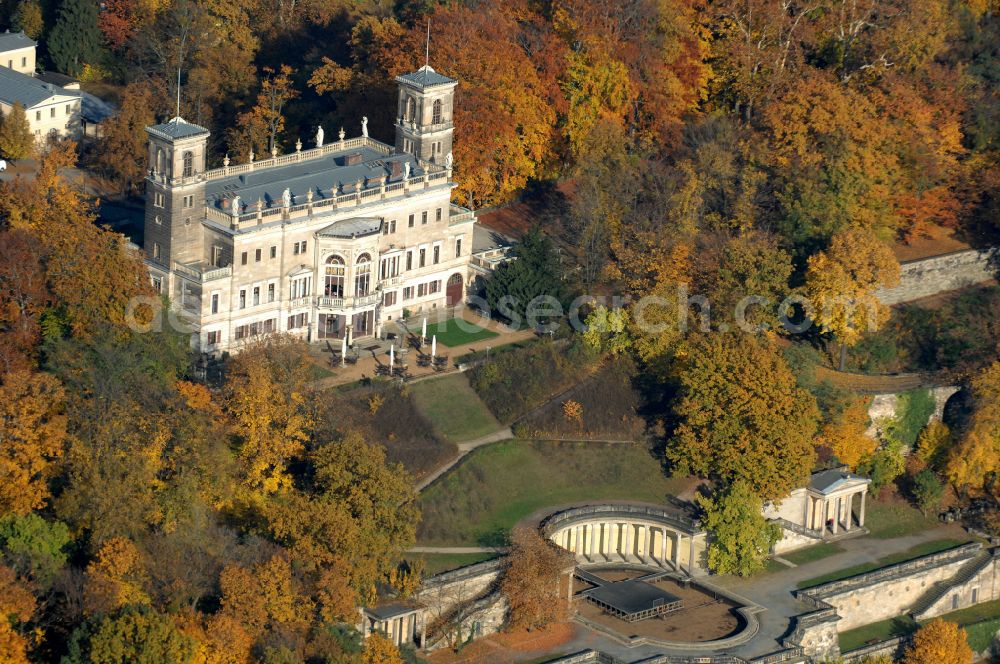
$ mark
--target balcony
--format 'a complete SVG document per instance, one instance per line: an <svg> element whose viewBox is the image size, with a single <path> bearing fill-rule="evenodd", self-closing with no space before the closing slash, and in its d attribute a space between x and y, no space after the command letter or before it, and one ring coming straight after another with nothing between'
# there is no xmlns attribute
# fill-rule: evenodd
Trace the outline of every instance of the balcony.
<svg viewBox="0 0 1000 664"><path fill-rule="evenodd" d="M196 281L203 283L231 276L232 272L232 266L217 267L209 265L208 266L199 264L185 265L180 263L174 262L173 267L174 272Z"/></svg>
<svg viewBox="0 0 1000 664"><path fill-rule="evenodd" d="M381 300L381 293L374 293L365 296L347 297L338 298L334 297L320 296L316 298L316 304L319 309L341 311L350 311L368 308L374 306Z"/></svg>

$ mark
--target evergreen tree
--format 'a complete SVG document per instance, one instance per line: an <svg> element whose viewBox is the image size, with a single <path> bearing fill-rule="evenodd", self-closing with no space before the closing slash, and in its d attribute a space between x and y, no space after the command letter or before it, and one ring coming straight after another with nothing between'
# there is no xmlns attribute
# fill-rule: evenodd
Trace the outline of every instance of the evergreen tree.
<svg viewBox="0 0 1000 664"><path fill-rule="evenodd" d="M98 26L98 9L94 0L64 0L60 7L57 19L48 40L48 47L50 58L58 71L73 76L78 76L83 68L84 64L93 64L99 60L102 54L101 35Z"/></svg>
<svg viewBox="0 0 1000 664"><path fill-rule="evenodd" d="M533 228L521 240L514 250L515 259L501 265L490 275L485 286L485 297L491 310L498 313L518 328L525 320L534 300L543 296L551 296L561 301L563 296L562 277L559 258L552 241L537 228Z"/></svg>
<svg viewBox="0 0 1000 664"><path fill-rule="evenodd" d="M10 112L0 120L0 155L7 158L16 160L26 158L32 154L34 147L34 138L23 105L19 102L15 102Z"/></svg>

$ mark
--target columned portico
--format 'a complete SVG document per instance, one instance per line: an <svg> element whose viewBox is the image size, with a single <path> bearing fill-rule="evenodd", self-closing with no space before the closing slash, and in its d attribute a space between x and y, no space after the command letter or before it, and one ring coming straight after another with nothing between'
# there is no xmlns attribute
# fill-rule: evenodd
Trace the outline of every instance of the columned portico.
<svg viewBox="0 0 1000 664"><path fill-rule="evenodd" d="M864 527L866 502L870 480L866 478L843 471L825 471L814 475L807 490L804 526L812 530L823 532L825 536L835 536L841 533ZM859 506L856 518L854 512L854 505L856 498Z"/></svg>

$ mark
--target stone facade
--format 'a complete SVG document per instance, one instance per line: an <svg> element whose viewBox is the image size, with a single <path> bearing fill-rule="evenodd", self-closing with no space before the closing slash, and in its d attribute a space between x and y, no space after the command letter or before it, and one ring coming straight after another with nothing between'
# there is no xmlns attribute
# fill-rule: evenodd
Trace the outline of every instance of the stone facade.
<svg viewBox="0 0 1000 664"><path fill-rule="evenodd" d="M428 312L462 304L469 283L474 214L451 204L451 116L455 81L436 74L430 79L399 76L401 109L413 98L429 113L397 117L397 136L418 136L442 145L447 135L448 154L409 139L395 148L364 135L359 138L332 140L314 148L261 160L250 154L246 163L206 170L208 131L179 119L148 128L150 169L146 180L145 251L153 285L168 295L196 333L197 347L204 352L234 351L255 336L281 331L309 340L333 340L336 346L379 335L384 324L408 312Z"/></svg>
<svg viewBox="0 0 1000 664"><path fill-rule="evenodd" d="M506 605L497 591L503 563L501 559L494 559L435 576L425 581L413 598L425 607L424 619L427 625L427 643L423 646L428 651L448 646L458 639L465 639L471 634L475 637L484 636L501 630L506 613Z"/></svg>
<svg viewBox="0 0 1000 664"><path fill-rule="evenodd" d="M865 434L874 438L880 436L882 424L895 418L900 394L894 393L888 394L878 394L873 397L868 412L871 423ZM949 385L929 388L936 407L925 424L942 419L947 401L961 389L957 386Z"/></svg>
<svg viewBox="0 0 1000 664"><path fill-rule="evenodd" d="M911 301L939 293L957 289L990 280L995 277L995 269L990 263L991 253L970 249L903 263L901 267L900 284L894 288L881 290L876 294L883 303L892 305Z"/></svg>

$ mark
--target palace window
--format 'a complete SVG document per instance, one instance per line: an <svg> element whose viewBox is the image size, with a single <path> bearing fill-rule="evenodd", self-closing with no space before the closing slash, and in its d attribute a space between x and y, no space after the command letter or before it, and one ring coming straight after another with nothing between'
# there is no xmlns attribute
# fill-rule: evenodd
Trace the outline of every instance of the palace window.
<svg viewBox="0 0 1000 664"><path fill-rule="evenodd" d="M404 301L409 300L413 298L413 287L404 287L403 290L403 297L402 295Z"/></svg>
<svg viewBox="0 0 1000 664"><path fill-rule="evenodd" d="M207 344L211 346L219 343L221 339L221 332L216 330L217 331L209 331L207 334Z"/></svg>
<svg viewBox="0 0 1000 664"><path fill-rule="evenodd" d="M212 294L211 299L211 314L217 314L219 310L219 294Z"/></svg>
<svg viewBox="0 0 1000 664"><path fill-rule="evenodd" d="M421 220L422 226L426 224L428 220L428 212L423 210L422 215L422 222Z"/></svg>
<svg viewBox="0 0 1000 664"><path fill-rule="evenodd" d="M326 259L325 280L325 296L340 298L344 296L344 282L346 273L346 269L344 261L341 257L334 255Z"/></svg>
<svg viewBox="0 0 1000 664"><path fill-rule="evenodd" d="M429 282L428 287L428 293L432 294L440 292L441 286L441 280L436 280Z"/></svg>
<svg viewBox="0 0 1000 664"><path fill-rule="evenodd" d="M258 286L253 288L253 305L256 306L260 304L260 287Z"/></svg>
<svg viewBox="0 0 1000 664"><path fill-rule="evenodd" d="M414 225L415 216L414 214L410 214L408 218L408 227L413 229Z"/></svg>
<svg viewBox="0 0 1000 664"><path fill-rule="evenodd" d="M244 251L244 252L241 253L241 265L247 265L248 259L248 253Z"/></svg>
<svg viewBox="0 0 1000 664"><path fill-rule="evenodd" d="M268 286L267 300L269 303L275 301L275 296L276 292L274 283L270 283Z"/></svg>
<svg viewBox="0 0 1000 664"><path fill-rule="evenodd" d="M413 251L406 251L406 271L409 271L413 269Z"/></svg>
<svg viewBox="0 0 1000 664"><path fill-rule="evenodd" d="M455 256L459 258L462 254L462 238L458 237L455 242Z"/></svg>
<svg viewBox="0 0 1000 664"><path fill-rule="evenodd" d="M193 153L189 151L185 151L183 155L183 177L190 177L193 173Z"/></svg>
<svg viewBox="0 0 1000 664"><path fill-rule="evenodd" d="M419 248L419 267L424 267L426 263L426 248Z"/></svg>
<svg viewBox="0 0 1000 664"><path fill-rule="evenodd" d="M308 313L299 313L288 317L288 329L295 329L305 327L308 325Z"/></svg>
<svg viewBox="0 0 1000 664"><path fill-rule="evenodd" d="M355 297L362 297L369 294L371 275L371 257L367 254L362 254L357 260L355 268Z"/></svg>
<svg viewBox="0 0 1000 664"><path fill-rule="evenodd" d="M442 208L437 208L436 213L436 221L439 222L442 220L443 214Z"/></svg>
<svg viewBox="0 0 1000 664"><path fill-rule="evenodd" d="M260 262L262 257L262 250L258 247L255 251L255 262Z"/></svg>
<svg viewBox="0 0 1000 664"><path fill-rule="evenodd" d="M239 292L239 308L242 309L246 308L246 290L242 288Z"/></svg>
<svg viewBox="0 0 1000 664"><path fill-rule="evenodd" d="M153 258L158 260L160 257L160 246L158 242L154 242L152 248Z"/></svg>
<svg viewBox="0 0 1000 664"><path fill-rule="evenodd" d="M433 104L432 111L432 124L438 124L442 122L442 104L441 100L435 100Z"/></svg>
<svg viewBox="0 0 1000 664"><path fill-rule="evenodd" d="M269 255L270 259L275 259L277 254L275 245L271 245L273 246L270 246Z"/></svg>
<svg viewBox="0 0 1000 664"><path fill-rule="evenodd" d="M440 245L436 244L433 247L433 264L438 264L440 261Z"/></svg>
<svg viewBox="0 0 1000 664"><path fill-rule="evenodd" d="M397 291L386 291L383 295L383 306L394 306L396 303Z"/></svg>
<svg viewBox="0 0 1000 664"><path fill-rule="evenodd" d="M156 191L154 194L154 206L160 208L164 207L164 196L162 192Z"/></svg>
<svg viewBox="0 0 1000 664"><path fill-rule="evenodd" d="M394 219L389 221L389 232L393 234L396 232L396 220Z"/></svg>
<svg viewBox="0 0 1000 664"><path fill-rule="evenodd" d="M416 112L416 104L415 100L412 96L408 96L406 101L405 114L405 119L411 121L415 120Z"/></svg>

